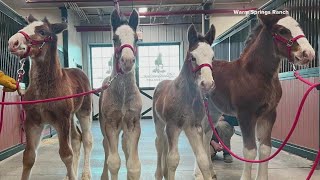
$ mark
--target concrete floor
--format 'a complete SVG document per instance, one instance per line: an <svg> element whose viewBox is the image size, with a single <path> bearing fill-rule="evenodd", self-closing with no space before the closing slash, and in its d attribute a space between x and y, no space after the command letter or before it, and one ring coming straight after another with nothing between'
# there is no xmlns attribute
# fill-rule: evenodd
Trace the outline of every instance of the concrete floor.
<svg viewBox="0 0 320 180"><path fill-rule="evenodd" d="M64 178L66 171L65 167L58 154L58 141L56 137L44 140L43 140L38 151L38 156L32 174L32 179L37 180L55 180ZM305 179L313 162L302 158L282 151L277 157L270 162L269 167L269 180L301 180ZM141 120L142 132L139 145L139 151L142 168L141 180L149 180L154 179L154 174L156 166L156 152L154 144L155 134L153 120ZM176 177L177 180L189 180L193 179L193 154L186 137L182 132L180 137L179 148L181 159L177 170ZM99 180L102 171L104 160L104 152L101 144L102 138L98 122L96 120L93 125L94 142L94 148L92 153L91 164L93 180ZM218 159L213 162L216 169L218 180L239 180L242 172L242 162L235 160L230 164L226 164L221 160L222 154L218 152ZM0 163L0 180L16 180L20 179L22 168L22 153L18 153L18 154L5 160ZM240 136L234 135L232 139L232 148L235 153L242 155L242 140ZM119 179L122 180L126 179L126 171L125 166L124 155L121 151L121 168L119 174ZM320 171L316 170L313 176L312 180L320 179ZM254 164L253 176L254 178L256 166ZM81 163L80 169L82 165L82 160Z"/></svg>

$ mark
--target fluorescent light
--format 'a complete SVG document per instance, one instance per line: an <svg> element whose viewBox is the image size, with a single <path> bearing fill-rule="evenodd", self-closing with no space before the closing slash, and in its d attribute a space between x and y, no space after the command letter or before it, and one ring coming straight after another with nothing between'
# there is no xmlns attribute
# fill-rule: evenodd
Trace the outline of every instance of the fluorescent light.
<svg viewBox="0 0 320 180"><path fill-rule="evenodd" d="M143 7L138 9L139 13L145 13L149 10L148 9L147 7ZM139 18L144 18L147 16L139 16Z"/></svg>
<svg viewBox="0 0 320 180"><path fill-rule="evenodd" d="M146 7L141 7L143 8L139 8L139 10L137 10L141 13L144 13L148 11L148 8Z"/></svg>

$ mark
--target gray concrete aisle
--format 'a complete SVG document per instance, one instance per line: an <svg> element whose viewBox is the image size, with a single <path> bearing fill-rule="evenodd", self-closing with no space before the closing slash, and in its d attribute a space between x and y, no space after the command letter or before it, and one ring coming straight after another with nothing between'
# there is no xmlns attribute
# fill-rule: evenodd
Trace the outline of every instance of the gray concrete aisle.
<svg viewBox="0 0 320 180"><path fill-rule="evenodd" d="M59 180L64 178L66 171L65 167L60 158L58 152L58 141L56 137L44 140L43 140L39 149L37 160L33 168L32 177L33 180ZM303 158L285 152L281 152L277 157L270 162L269 169L269 180L304 180L309 172L312 162ZM154 125L152 120L141 120L142 132L139 147L139 151L142 168L141 180L149 180L154 179L154 174L156 166L156 152L154 143L155 135ZM194 160L192 151L187 140L186 136L182 133L180 137L179 148L181 159L177 170L176 179L179 180L189 180L194 179L192 175L193 174ZM99 123L95 121L93 125L94 143L94 148L92 153L91 164L93 180L99 180L102 171L104 160L104 153L102 145L102 138ZM22 153L20 153L1 162L0 163L0 180L19 180L22 172ZM242 162L235 160L232 164L227 164L220 160L215 160L214 165L216 169L218 180L239 180L242 172ZM242 140L240 136L234 135L232 139L232 147L233 151L242 156ZM119 180L126 180L126 171L125 166L124 155L121 151L120 155L122 160L119 175ZM320 179L320 172L318 169L312 178L313 180ZM218 158L222 159L222 154L218 152ZM255 174L256 165L254 165L253 178ZM80 173L82 166L82 161L81 160L80 169Z"/></svg>

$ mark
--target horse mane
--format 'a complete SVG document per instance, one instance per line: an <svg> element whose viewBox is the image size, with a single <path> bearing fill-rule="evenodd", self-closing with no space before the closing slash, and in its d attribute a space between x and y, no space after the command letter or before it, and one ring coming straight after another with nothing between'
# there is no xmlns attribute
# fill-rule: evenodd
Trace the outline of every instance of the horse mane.
<svg viewBox="0 0 320 180"><path fill-rule="evenodd" d="M240 55L241 58L242 56L242 55L246 53L250 48L249 47L254 43L257 38L263 27L263 24L259 22L251 31L246 40L244 44L245 44L244 50L243 51Z"/></svg>
<svg viewBox="0 0 320 180"><path fill-rule="evenodd" d="M251 31L251 32L247 38L245 42L245 47L247 47L251 45L251 43L252 45L255 39L256 41L257 36L258 38L259 33L263 27L264 26L260 23L258 23Z"/></svg>

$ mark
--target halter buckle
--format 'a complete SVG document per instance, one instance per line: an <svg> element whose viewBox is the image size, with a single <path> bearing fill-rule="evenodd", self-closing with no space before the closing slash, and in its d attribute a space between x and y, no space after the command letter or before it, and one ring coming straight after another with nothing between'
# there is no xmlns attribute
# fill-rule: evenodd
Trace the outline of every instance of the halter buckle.
<svg viewBox="0 0 320 180"><path fill-rule="evenodd" d="M291 40L288 40L286 45L287 47L291 47L292 46L294 42L290 39Z"/></svg>
<svg viewBox="0 0 320 180"><path fill-rule="evenodd" d="M41 50L45 44L47 42L44 41L39 48Z"/></svg>

